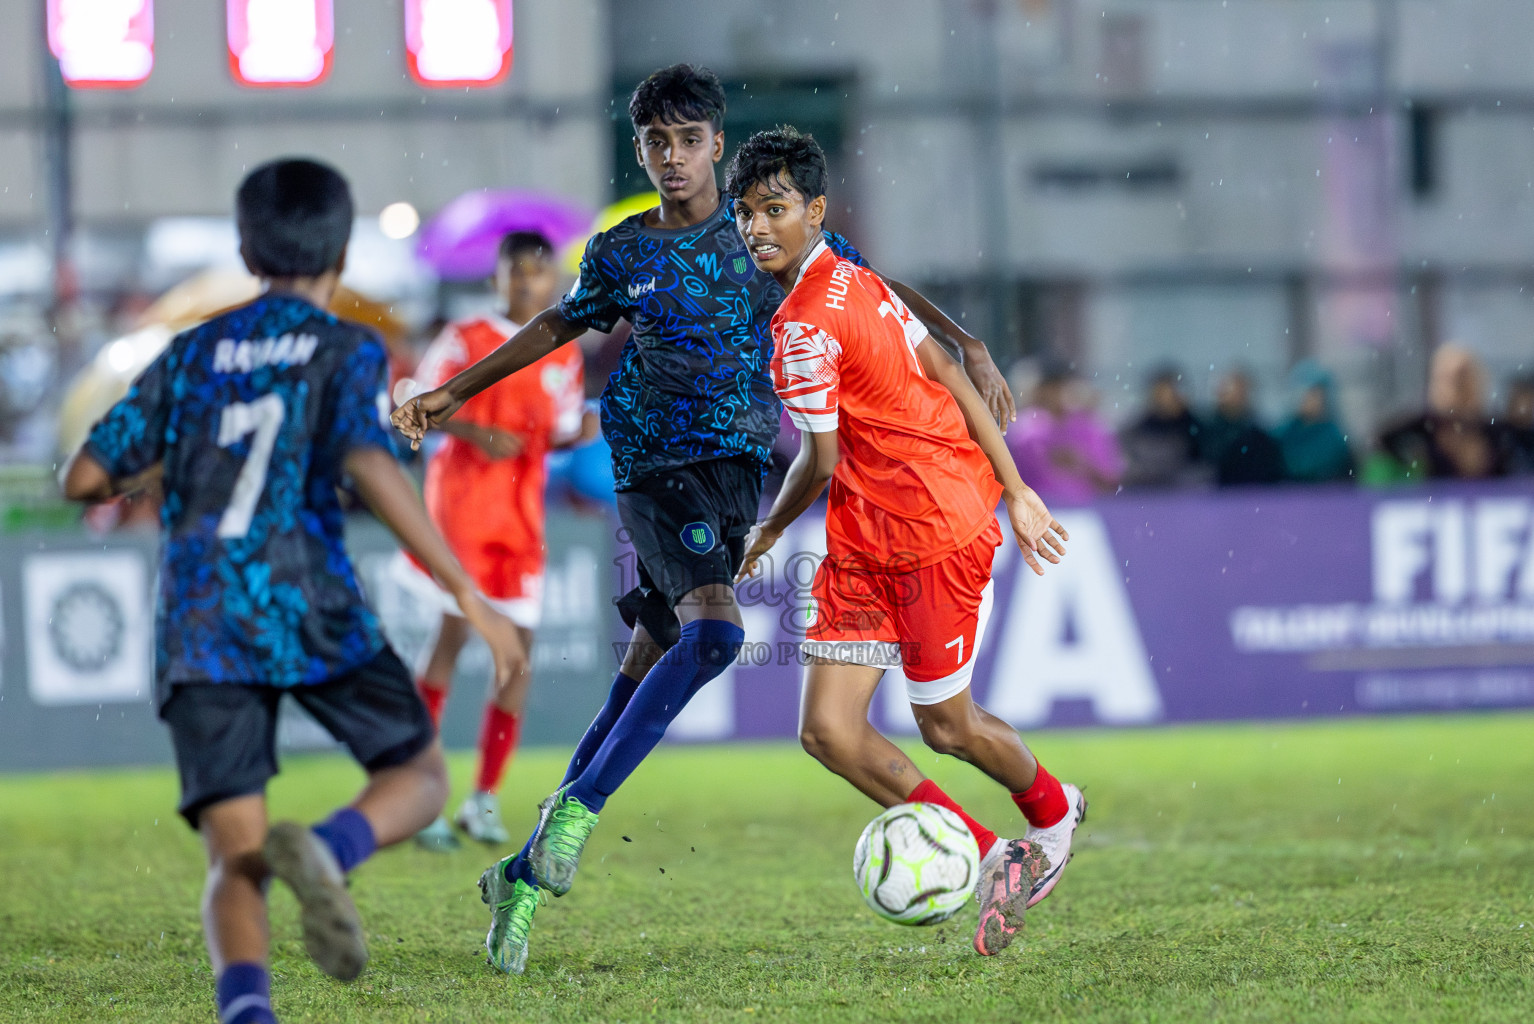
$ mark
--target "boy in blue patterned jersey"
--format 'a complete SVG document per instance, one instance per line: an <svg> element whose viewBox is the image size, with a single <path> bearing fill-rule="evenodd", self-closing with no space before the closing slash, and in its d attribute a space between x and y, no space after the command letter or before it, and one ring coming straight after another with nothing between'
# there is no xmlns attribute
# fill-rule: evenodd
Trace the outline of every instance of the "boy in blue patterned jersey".
<svg viewBox="0 0 1534 1024"><path fill-rule="evenodd" d="M539 825L521 852L486 870L480 881L483 899L494 908L487 944L492 964L514 974L524 969L529 931L541 888L562 896L571 886L581 851L606 801L651 751L688 700L733 661L744 638L732 582L758 509L763 477L782 411L770 379L770 320L784 296L775 279L755 268L717 186L714 165L723 157L724 92L713 72L681 64L657 71L637 87L629 103L636 157L661 196L660 206L626 220L588 242L576 285L560 303L538 315L490 356L394 412L394 424L417 445L428 428L442 426L470 397L591 328L608 332L622 318L634 328L600 401L603 433L612 450L620 520L639 557L638 584L617 602L633 637L607 700L576 749L560 788L542 804ZM934 333L964 347L968 370L999 421L1012 415L1011 398L982 343L969 337L913 290L890 284ZM845 238L827 231L826 243L841 256L864 262Z"/></svg>
<svg viewBox="0 0 1534 1024"><path fill-rule="evenodd" d="M368 953L344 876L377 848L409 838L437 816L447 795L441 747L409 673L386 643L345 553L337 488L345 477L397 536L425 562L491 646L499 683L522 672L526 658L516 628L487 605L433 527L396 458L387 413L385 351L376 334L324 312L339 280L353 216L349 187L335 170L308 160L281 160L252 170L236 195L242 257L263 283L262 297L177 336L97 425L64 476L65 494L76 501L104 500L161 478L165 537L157 603L156 699L171 732L183 792L179 810L203 838L209 863L202 915L221 1024L275 1022L271 1006L265 885L273 874L292 888L301 907L305 946L320 969L349 981L364 968ZM360 796L312 829L290 822L267 825L264 786L276 772L275 742L278 704L289 694L350 750L369 775Z"/></svg>

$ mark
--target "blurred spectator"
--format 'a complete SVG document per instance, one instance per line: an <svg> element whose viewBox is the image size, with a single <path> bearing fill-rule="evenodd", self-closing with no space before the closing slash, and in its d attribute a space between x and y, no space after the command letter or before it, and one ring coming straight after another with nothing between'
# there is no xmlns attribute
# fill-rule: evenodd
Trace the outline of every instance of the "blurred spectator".
<svg viewBox="0 0 1534 1024"><path fill-rule="evenodd" d="M1495 433L1499 455L1503 470L1508 475L1534 475L1534 373L1513 377L1508 384L1508 393L1503 415L1497 423Z"/></svg>
<svg viewBox="0 0 1534 1024"><path fill-rule="evenodd" d="M1181 374L1173 367L1164 367L1151 375L1147 382L1146 410L1139 418L1120 432L1119 439L1126 461L1123 483L1127 487L1171 487L1201 483L1207 480L1208 474L1200 463L1198 438L1200 426L1190 409L1181 385Z"/></svg>
<svg viewBox="0 0 1534 1024"><path fill-rule="evenodd" d="M1314 360L1303 360L1290 373L1290 385L1296 396L1294 411L1276 432L1287 477L1293 481L1314 483L1353 480L1354 461L1344 432L1337 420L1334 377Z"/></svg>
<svg viewBox="0 0 1534 1024"><path fill-rule="evenodd" d="M1074 373L1063 367L1046 367L1033 390L1030 405L1019 413L1017 420L1005 434L1022 478L1051 506L1084 504L1099 495L1114 493L1125 466L1114 434L1093 409L1089 389Z"/></svg>
<svg viewBox="0 0 1534 1024"><path fill-rule="evenodd" d="M1384 431L1380 438L1381 447L1412 477L1479 479L1501 475L1500 455L1491 423L1486 414L1486 372L1478 359L1468 349L1447 343L1435 352L1430 365L1426 412L1400 422Z"/></svg>
<svg viewBox="0 0 1534 1024"><path fill-rule="evenodd" d="M1217 485L1224 486L1276 483L1285 478L1282 453L1272 436L1259 425L1252 404L1252 383L1250 375L1242 369L1232 369L1217 384L1215 406L1211 414L1201 421L1198 436L1200 458L1212 469Z"/></svg>

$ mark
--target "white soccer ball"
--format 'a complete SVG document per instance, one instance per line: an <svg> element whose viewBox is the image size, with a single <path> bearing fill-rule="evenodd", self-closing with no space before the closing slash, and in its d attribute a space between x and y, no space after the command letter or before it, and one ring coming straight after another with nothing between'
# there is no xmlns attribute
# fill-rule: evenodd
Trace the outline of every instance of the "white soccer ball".
<svg viewBox="0 0 1534 1024"><path fill-rule="evenodd" d="M959 911L970 900L980 870L978 845L961 819L949 809L932 803L906 803L887 809L866 826L854 851L854 876L864 900L875 913L890 921L910 925L928 925L944 921Z"/></svg>

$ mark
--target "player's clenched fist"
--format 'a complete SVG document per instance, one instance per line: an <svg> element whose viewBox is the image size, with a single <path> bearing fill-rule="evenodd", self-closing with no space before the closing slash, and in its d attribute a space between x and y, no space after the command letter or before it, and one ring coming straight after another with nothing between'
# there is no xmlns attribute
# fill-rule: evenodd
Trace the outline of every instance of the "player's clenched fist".
<svg viewBox="0 0 1534 1024"><path fill-rule="evenodd" d="M439 388L401 402L391 415L391 421L396 428L411 441L412 449L418 449L426 431L447 421L463 404L453 399L447 391ZM400 400L402 388L396 387L395 400Z"/></svg>
<svg viewBox="0 0 1534 1024"><path fill-rule="evenodd" d="M1069 539L1067 531L1052 517L1044 503L1032 489L1024 485L1020 491L1006 493L1004 497L1013 529L1025 560L1036 574L1042 575L1044 571L1038 560L1039 555L1051 563L1058 564L1065 552L1064 542Z"/></svg>

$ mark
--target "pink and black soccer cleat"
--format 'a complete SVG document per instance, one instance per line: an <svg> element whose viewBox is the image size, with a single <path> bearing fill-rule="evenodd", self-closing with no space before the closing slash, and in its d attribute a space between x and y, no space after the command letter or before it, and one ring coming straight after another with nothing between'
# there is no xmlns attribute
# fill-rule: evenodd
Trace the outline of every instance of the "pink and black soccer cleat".
<svg viewBox="0 0 1534 1024"><path fill-rule="evenodd" d="M1024 928L1024 917L1036 879L1047 871L1048 862L1039 845L1025 838L998 843L986 856L980 880L980 914L973 944L978 953L985 956L994 955L1008 946Z"/></svg>

